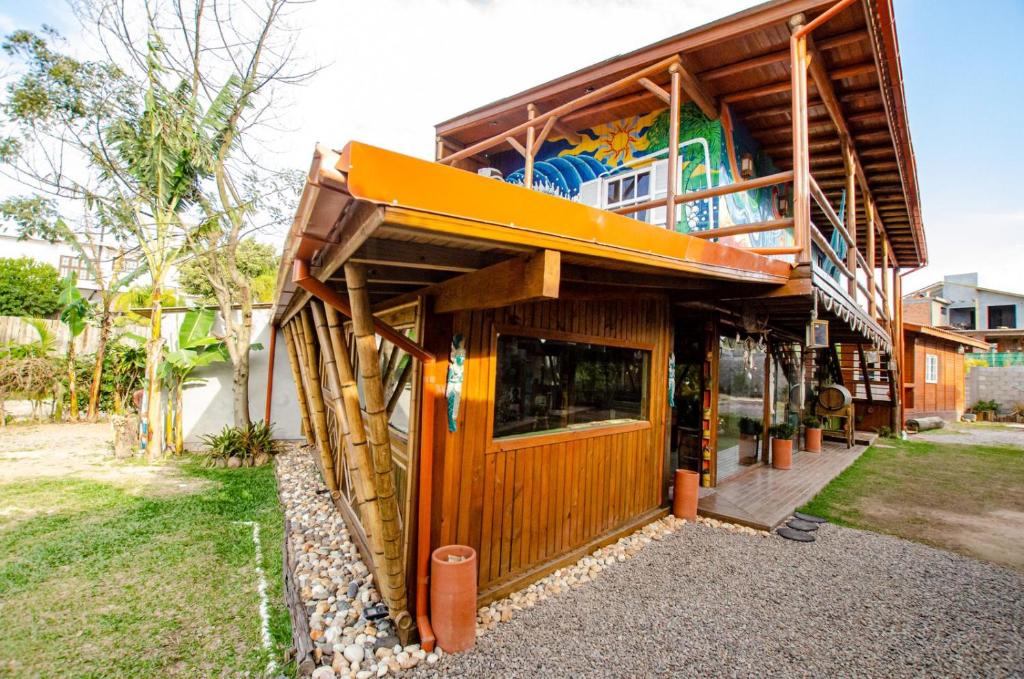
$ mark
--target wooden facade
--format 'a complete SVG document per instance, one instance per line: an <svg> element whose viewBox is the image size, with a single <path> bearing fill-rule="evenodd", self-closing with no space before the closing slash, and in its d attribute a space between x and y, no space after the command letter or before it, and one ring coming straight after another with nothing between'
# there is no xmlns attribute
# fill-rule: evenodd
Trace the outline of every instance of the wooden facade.
<svg viewBox="0 0 1024 679"><path fill-rule="evenodd" d="M450 331L466 336L467 351L461 407L456 432L448 432L439 413L435 485L436 510L432 530L436 544L466 544L477 550L480 561L479 583L483 598L489 598L527 577L552 568L602 537L636 524L637 518L657 511L662 503L662 471L664 452L669 342L668 304L665 298L638 300L557 300L454 314ZM624 424L606 424L571 431L493 438L493 425L496 334L522 334L636 348L651 352L647 420Z"/></svg>
<svg viewBox="0 0 1024 679"><path fill-rule="evenodd" d="M906 403L907 418L937 416L947 420L958 421L965 411L966 385L965 350L970 348L985 349L986 344L968 336L928 326L908 323L905 328Z"/></svg>
<svg viewBox="0 0 1024 679"><path fill-rule="evenodd" d="M678 465L698 469L706 486L719 483L719 446L738 445L723 424L720 341L749 342L765 354L754 397L728 415L760 421L764 441L771 422L798 422L818 381L847 382L854 393L863 425L901 427L906 370L900 298L901 274L927 261L889 0L776 0L501 100L438 125L435 163L352 142L339 151L317 148L281 262L274 322L284 328L309 448L374 573L400 633L407 637L417 628L429 648L428 557L438 546L459 543L477 550L480 602L499 597L666 511L670 473ZM613 393L592 420L565 421L496 436L501 338L633 354L629 403ZM645 141L606 163L597 158L600 134L615 133L621 120L644 120ZM810 320L828 321L828 344L806 348ZM408 411L407 424L393 418L400 400ZM692 139L682 135L697 123L705 130ZM707 145L700 163L686 154ZM765 452L743 464L770 462ZM572 409L540 401L550 412ZM751 382L749 368L731 377ZM676 381L689 374L686 391Z"/></svg>

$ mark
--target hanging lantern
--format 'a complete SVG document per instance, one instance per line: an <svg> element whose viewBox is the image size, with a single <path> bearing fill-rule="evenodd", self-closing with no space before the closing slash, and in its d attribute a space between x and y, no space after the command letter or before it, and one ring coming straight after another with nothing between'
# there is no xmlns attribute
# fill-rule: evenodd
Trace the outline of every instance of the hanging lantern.
<svg viewBox="0 0 1024 679"><path fill-rule="evenodd" d="M752 154L748 153L742 153L740 161L740 174L745 179L751 179L754 175L754 159Z"/></svg>

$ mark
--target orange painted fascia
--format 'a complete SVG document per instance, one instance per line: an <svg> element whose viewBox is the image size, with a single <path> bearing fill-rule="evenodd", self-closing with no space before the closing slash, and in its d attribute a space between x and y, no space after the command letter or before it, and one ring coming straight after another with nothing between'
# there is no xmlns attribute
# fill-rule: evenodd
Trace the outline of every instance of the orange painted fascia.
<svg viewBox="0 0 1024 679"><path fill-rule="evenodd" d="M631 218L439 164L415 158L352 141L341 152L336 169L346 175L346 190L356 199L370 201L389 208L386 222L401 222L409 227L445 231L496 241L648 264L678 271L690 271L722 279L774 281L780 283L788 282L793 265L733 247L710 242L640 222Z"/></svg>

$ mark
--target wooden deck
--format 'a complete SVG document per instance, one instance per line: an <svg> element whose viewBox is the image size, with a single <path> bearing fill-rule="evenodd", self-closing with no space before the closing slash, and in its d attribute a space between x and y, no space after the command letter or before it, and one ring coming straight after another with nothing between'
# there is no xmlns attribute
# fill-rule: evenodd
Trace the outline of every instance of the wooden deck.
<svg viewBox="0 0 1024 679"><path fill-rule="evenodd" d="M859 457L876 438L873 433L857 432L855 446L849 449L841 442L823 441L823 453L794 452L792 469L779 471L761 463L725 481L716 488L702 489L697 510L702 515L763 530L772 530L789 517L794 510L809 500Z"/></svg>

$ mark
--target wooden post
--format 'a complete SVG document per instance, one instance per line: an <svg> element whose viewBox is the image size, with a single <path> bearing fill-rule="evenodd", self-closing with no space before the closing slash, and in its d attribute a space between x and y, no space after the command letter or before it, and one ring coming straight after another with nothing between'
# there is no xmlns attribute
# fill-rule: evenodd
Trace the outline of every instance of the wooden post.
<svg viewBox="0 0 1024 679"><path fill-rule="evenodd" d="M810 211L809 158L807 116L807 86L806 37L791 37L791 103L792 107L794 188L793 207L795 244L803 249L797 259L802 263L811 261ZM798 30L804 23L804 15L798 14L790 20L791 30Z"/></svg>
<svg viewBox="0 0 1024 679"><path fill-rule="evenodd" d="M264 423L268 425L271 423L273 387L276 351L276 340L278 329L277 324L272 322L268 327L270 333L268 359L267 380L265 404Z"/></svg>
<svg viewBox="0 0 1024 679"><path fill-rule="evenodd" d="M858 263L858 246L856 200L856 169L853 149L848 142L843 144L843 153L846 176L846 192L847 196L846 205L845 226L852 242L848 247L847 256L847 267L851 273L851 277L848 283L848 291L852 299L856 301L858 293L857 275Z"/></svg>
<svg viewBox="0 0 1024 679"><path fill-rule="evenodd" d="M876 272L874 202L867 196L865 202L865 209L867 221L866 245L867 251L867 255L869 300L868 304L869 314L872 319L877 319L876 290L876 284L875 280Z"/></svg>
<svg viewBox="0 0 1024 679"><path fill-rule="evenodd" d="M534 161L534 153L533 149L535 138L535 127L531 125L526 131L524 182L524 187L532 189L533 185ZM527 105L528 119L532 120L536 117L537 109L533 103Z"/></svg>
<svg viewBox="0 0 1024 679"><path fill-rule="evenodd" d="M882 256L881 275L883 306L883 312L887 321L891 322L893 317L892 315L888 279L889 251L889 244L886 235L882 233Z"/></svg>
<svg viewBox="0 0 1024 679"><path fill-rule="evenodd" d="M761 446L761 458L764 464L770 464L771 460L769 454L770 444L768 432L772 424L774 409L774 399L772 375L773 363L770 344L766 344L766 353L764 365L764 369L765 373L764 377L763 416Z"/></svg>
<svg viewBox="0 0 1024 679"><path fill-rule="evenodd" d="M672 231L676 228L676 214L677 210L676 195L678 180L679 150L680 100L681 75L679 65L674 63L670 68L671 80L669 102L670 111L669 122L669 146L667 174L666 215L666 228Z"/></svg>
<svg viewBox="0 0 1024 679"><path fill-rule="evenodd" d="M310 421L307 399L302 378L302 368L298 356L292 330L293 324L289 322L282 327L286 345L289 356L289 360L296 389L301 418L301 423L303 434L310 445L315 444L315 439Z"/></svg>
<svg viewBox="0 0 1024 679"><path fill-rule="evenodd" d="M306 359L305 370L311 406L311 412L318 448L320 453L325 481L333 494L338 491L331 447L320 378L309 310L308 306L302 309L300 313L300 324L296 326L302 339L300 345L305 347L305 353Z"/></svg>
<svg viewBox="0 0 1024 679"><path fill-rule="evenodd" d="M904 419L903 414L904 392L905 388L903 376L903 322L902 299L902 284L899 266L894 266L892 272L893 293L895 308L894 312L893 337L894 354L893 358L896 366L893 377L896 382L896 389L892 391L896 399L893 409L894 420L893 425L894 432L898 434L902 431Z"/></svg>
<svg viewBox="0 0 1024 679"><path fill-rule="evenodd" d="M353 330L359 362L368 428L368 439L373 465L377 502L380 510L384 555L384 562L378 572L383 588L391 591L392 601L388 605L400 633L411 630L413 620L408 613L402 554L402 535L391 449L387 409L381 377L374 328L374 321L366 285L364 269L359 265L348 262L345 266L345 281L352 310Z"/></svg>

